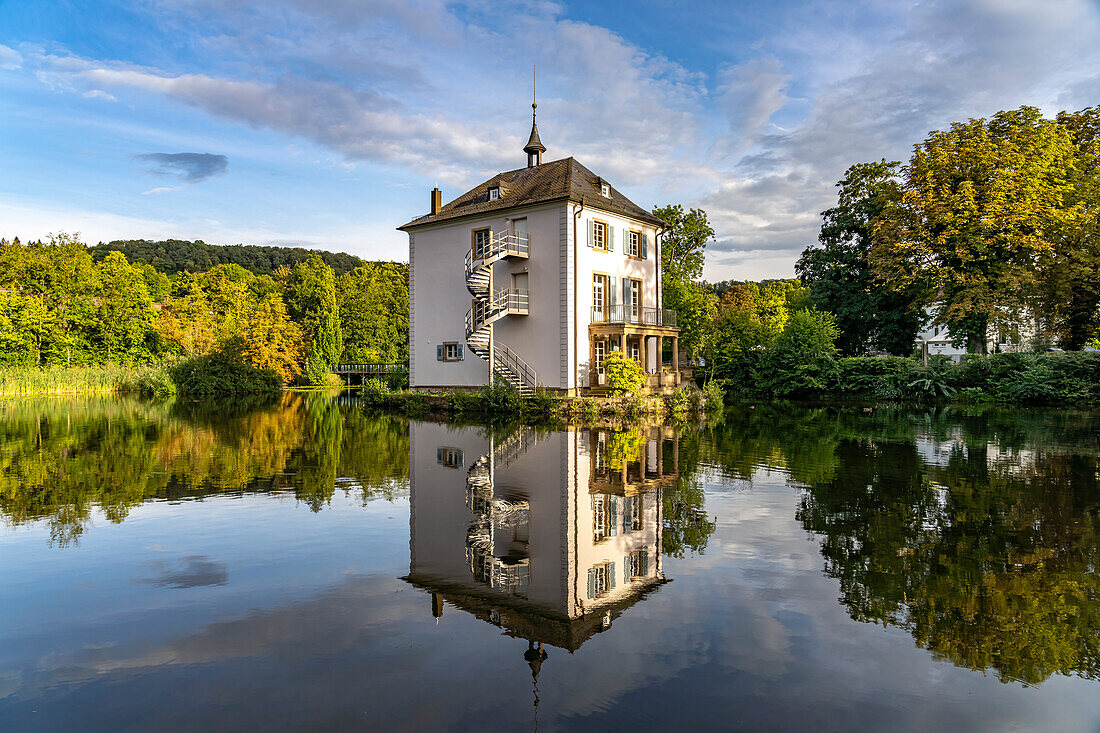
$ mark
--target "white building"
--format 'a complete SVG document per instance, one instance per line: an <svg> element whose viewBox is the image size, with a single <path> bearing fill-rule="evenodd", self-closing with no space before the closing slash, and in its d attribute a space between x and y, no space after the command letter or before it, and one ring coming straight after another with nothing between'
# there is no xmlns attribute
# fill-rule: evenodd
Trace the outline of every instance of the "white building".
<svg viewBox="0 0 1100 733"><path fill-rule="evenodd" d="M496 441L477 428L415 421L411 426L411 458L410 571L404 580L430 593L432 614L442 617L446 603L502 628L511 635L573 651L665 581L662 569L662 495L677 480L679 439L672 428L656 426L639 427L628 451L615 450L610 430L578 428L548 434L525 430Z"/></svg>
<svg viewBox="0 0 1100 733"><path fill-rule="evenodd" d="M601 360L611 351L620 349L640 362L649 376L647 390L661 393L680 384L678 333L674 314L662 308L659 265L662 221L629 200L608 182L571 158L545 162L534 116L531 135L525 149L528 166L496 175L445 205L438 188L432 191L430 212L400 227L410 238L410 386L413 390L475 388L489 383L492 372L526 392L540 385L568 395L600 389L605 382Z"/></svg>
<svg viewBox="0 0 1100 733"><path fill-rule="evenodd" d="M1033 351L1040 327L1035 319L1025 312L1020 318L1010 324L997 326L991 325L987 328L986 343L987 354ZM926 309L925 318L929 325L917 335L916 345L925 361L932 356L941 355L949 357L952 361L957 362L968 352L965 340L957 346L953 345L954 338L947 325L933 323L933 315L930 309Z"/></svg>

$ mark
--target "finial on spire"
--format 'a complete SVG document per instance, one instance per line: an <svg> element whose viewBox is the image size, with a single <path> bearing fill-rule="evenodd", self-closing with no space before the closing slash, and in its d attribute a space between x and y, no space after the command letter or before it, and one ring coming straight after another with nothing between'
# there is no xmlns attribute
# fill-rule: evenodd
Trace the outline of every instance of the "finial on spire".
<svg viewBox="0 0 1100 733"><path fill-rule="evenodd" d="M537 104L535 93L535 68L533 64L532 79L532 130L527 144L523 150L528 156L528 167L534 167L541 164L542 153L546 151L545 147L541 142L538 133L536 119Z"/></svg>

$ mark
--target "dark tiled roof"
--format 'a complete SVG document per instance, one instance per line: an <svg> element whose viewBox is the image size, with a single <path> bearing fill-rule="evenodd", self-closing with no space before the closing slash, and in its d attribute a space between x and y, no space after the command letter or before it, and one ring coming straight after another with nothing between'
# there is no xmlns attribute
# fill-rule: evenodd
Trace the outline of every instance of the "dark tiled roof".
<svg viewBox="0 0 1100 733"><path fill-rule="evenodd" d="M610 198L600 194L600 178L571 157L528 168L522 168L498 174L443 206L438 214L421 216L397 228L404 230L449 220L551 201L568 200L606 211L627 216L657 226L664 226L664 222L632 202L611 186ZM499 199L489 201L488 190L499 185L503 193Z"/></svg>

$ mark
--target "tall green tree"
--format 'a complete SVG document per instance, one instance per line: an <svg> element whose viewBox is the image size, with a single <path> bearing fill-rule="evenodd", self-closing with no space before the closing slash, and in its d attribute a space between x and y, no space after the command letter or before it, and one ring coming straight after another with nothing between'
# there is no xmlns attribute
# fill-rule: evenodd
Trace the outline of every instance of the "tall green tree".
<svg viewBox="0 0 1100 733"><path fill-rule="evenodd" d="M313 253L307 259L296 264L290 272L285 297L289 314L305 333L307 340L307 359L306 378L313 384L324 383L332 367L338 362L343 349L343 336L340 322L339 305L336 294L334 272L317 253Z"/></svg>
<svg viewBox="0 0 1100 733"><path fill-rule="evenodd" d="M1042 260L1040 310L1049 324L1052 335L1058 338L1064 348L1078 350L1100 333L1100 108L1092 107L1076 112L1060 112L1057 117L1057 125L1069 134L1075 149L1074 165L1069 177L1072 185L1066 201L1067 216L1053 238L1051 247Z"/></svg>
<svg viewBox="0 0 1100 733"><path fill-rule="evenodd" d="M355 269L339 277L339 303L341 327L345 336L343 358L347 362L380 363L399 363L408 360L409 294L407 263L373 262Z"/></svg>
<svg viewBox="0 0 1100 733"><path fill-rule="evenodd" d="M838 204L822 213L822 225L816 246L806 247L796 265L796 272L810 290L810 301L815 307L834 313L841 333L837 345L843 355L857 355L876 348L898 355L909 355L922 319L922 312L915 289L911 286L886 283L876 276L871 260L875 227L888 212L896 209L902 198L902 189L898 175L899 162L882 160L877 162L857 163L849 168L838 184Z"/></svg>
<svg viewBox="0 0 1100 733"><path fill-rule="evenodd" d="M989 328L1014 325L1033 298L1039 275L1038 261L1050 252L1053 238L1065 221L1065 199L1071 188L1068 174L1075 152L1069 134L1034 108L999 112L991 118L953 124L948 132L935 131L916 147L907 169L902 201L877 223L872 258L876 270L893 288L917 287L933 305L935 322L946 324L974 352L985 353Z"/></svg>
<svg viewBox="0 0 1100 733"><path fill-rule="evenodd" d="M653 214L667 223L667 228L661 236L661 282L664 307L676 311L681 332L680 341L682 348L693 355L706 351L717 307L717 297L698 283L701 277L707 243L713 241L715 232L709 224L706 212L700 209L691 209L685 212L680 204L653 208Z"/></svg>
<svg viewBox="0 0 1100 733"><path fill-rule="evenodd" d="M132 266L121 252L111 252L97 266L99 276L98 307L96 331L103 358L109 362L135 363L149 360L152 356L156 332L154 326L156 315L151 297L140 269Z"/></svg>

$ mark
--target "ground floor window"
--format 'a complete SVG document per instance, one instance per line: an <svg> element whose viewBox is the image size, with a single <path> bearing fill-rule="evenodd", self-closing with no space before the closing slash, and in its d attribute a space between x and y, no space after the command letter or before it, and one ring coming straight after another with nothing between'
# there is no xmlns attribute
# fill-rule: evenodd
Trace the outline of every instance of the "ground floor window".
<svg viewBox="0 0 1100 733"><path fill-rule="evenodd" d="M596 565L588 570L588 588L587 597L590 599L595 599L607 594L611 590L615 587L615 562L605 562Z"/></svg>
<svg viewBox="0 0 1100 733"><path fill-rule="evenodd" d="M601 377L605 374L603 362L607 354L607 341L603 339L598 339L594 341L594 359L596 363L596 368L597 372Z"/></svg>

